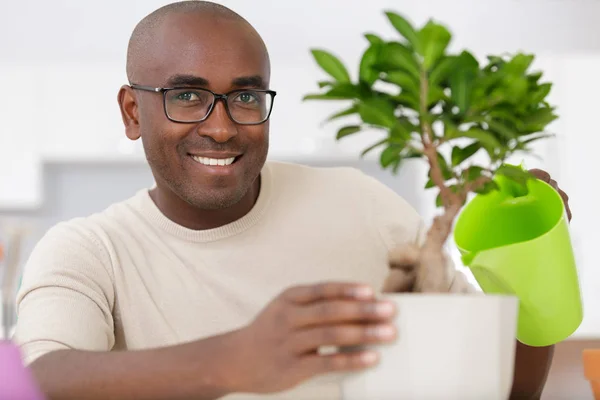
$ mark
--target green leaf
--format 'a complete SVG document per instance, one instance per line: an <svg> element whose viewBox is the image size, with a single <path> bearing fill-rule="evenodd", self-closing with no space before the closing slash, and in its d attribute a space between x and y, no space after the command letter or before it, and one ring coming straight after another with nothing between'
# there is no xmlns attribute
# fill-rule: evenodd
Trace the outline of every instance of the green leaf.
<svg viewBox="0 0 600 400"><path fill-rule="evenodd" d="M435 185L432 179L430 178L425 185L425 187L423 188L427 189L435 187Z"/></svg>
<svg viewBox="0 0 600 400"><path fill-rule="evenodd" d="M462 154L462 148L458 146L453 146L451 154L451 162L453 166L458 166L462 162L461 158Z"/></svg>
<svg viewBox="0 0 600 400"><path fill-rule="evenodd" d="M547 125L559 117L553 113L553 108L540 108L522 120L525 126L525 130L529 132L536 132L544 130Z"/></svg>
<svg viewBox="0 0 600 400"><path fill-rule="evenodd" d="M523 97L527 94L528 88L529 87L527 79L524 77L516 77L510 76L507 78L508 82L505 91L503 94L504 99L508 100L512 104L519 104L523 101Z"/></svg>
<svg viewBox="0 0 600 400"><path fill-rule="evenodd" d="M437 86L430 86L427 98L427 107L431 107L434 106L443 100L447 100L447 97L442 88L441 88Z"/></svg>
<svg viewBox="0 0 600 400"><path fill-rule="evenodd" d="M518 118L517 118L515 113L511 108L507 109L507 107L501 108L496 107L490 110L488 115L494 119L504 124L509 124L515 127L517 131L521 131L524 127L523 122Z"/></svg>
<svg viewBox="0 0 600 400"><path fill-rule="evenodd" d="M419 41L421 45L421 50L420 52L423 57L423 65L425 69L429 71L432 67L443 55L451 39L451 34L445 27L430 20L419 32L418 35Z"/></svg>
<svg viewBox="0 0 600 400"><path fill-rule="evenodd" d="M541 85L531 94L530 103L530 104L534 105L538 105L544 101L544 100L550 92L552 88L552 83L546 83Z"/></svg>
<svg viewBox="0 0 600 400"><path fill-rule="evenodd" d="M408 130L405 124L402 123L398 120L391 129L389 134L391 138L398 139L403 141L407 141L410 140L411 135L411 131Z"/></svg>
<svg viewBox="0 0 600 400"><path fill-rule="evenodd" d="M361 152L361 157L363 157L373 150L382 145L388 143L388 138L385 138L381 140L368 147Z"/></svg>
<svg viewBox="0 0 600 400"><path fill-rule="evenodd" d="M485 57L488 59L488 64L485 69L489 71L491 70L491 67L499 67L505 64L506 64L506 62L503 57L494 55L489 55Z"/></svg>
<svg viewBox="0 0 600 400"><path fill-rule="evenodd" d="M449 56L443 58L432 70L429 75L429 82L430 86L435 86L440 84L446 81L451 72L456 66L457 58L456 56Z"/></svg>
<svg viewBox="0 0 600 400"><path fill-rule="evenodd" d="M384 12L392 25L409 43L415 50L420 50L419 39L415 30L411 24L403 17L391 11Z"/></svg>
<svg viewBox="0 0 600 400"><path fill-rule="evenodd" d="M494 131L493 132L498 134L508 140L517 138L517 134L511 129L502 123L498 121L491 119L489 119L485 121L489 126L490 130Z"/></svg>
<svg viewBox="0 0 600 400"><path fill-rule="evenodd" d="M325 93L321 93L323 94L310 94L306 95L301 99L305 101L308 100L341 100L348 99L348 97L344 96L333 96L329 94Z"/></svg>
<svg viewBox="0 0 600 400"><path fill-rule="evenodd" d="M499 190L499 186L498 185L495 181L491 180L485 183L481 186L475 190L476 193L485 195L495 190Z"/></svg>
<svg viewBox="0 0 600 400"><path fill-rule="evenodd" d="M519 145L525 146L526 145L539 140L543 139L552 138L556 136L552 134L540 134L540 135L532 137L530 137L527 139L520 142Z"/></svg>
<svg viewBox="0 0 600 400"><path fill-rule="evenodd" d="M503 190L514 197L518 197L526 195L528 192L527 182L532 179L536 179L528 172L519 167L506 164L500 167L496 172L497 175L502 175L509 179L507 182L503 184Z"/></svg>
<svg viewBox="0 0 600 400"><path fill-rule="evenodd" d="M534 56L520 53L514 56L511 60L504 65L505 70L511 74L520 75L524 75L527 70L530 66L534 60Z"/></svg>
<svg viewBox="0 0 600 400"><path fill-rule="evenodd" d="M378 71L373 68L377 61L381 45L377 44L370 46L365 52L362 57L359 68L359 79L364 82L369 86L370 86L377 80L379 75Z"/></svg>
<svg viewBox="0 0 600 400"><path fill-rule="evenodd" d="M540 80L543 75L543 73L541 72L538 72L530 74L527 77L530 83L531 84L535 84Z"/></svg>
<svg viewBox="0 0 600 400"><path fill-rule="evenodd" d="M402 151L401 155L403 159L418 158L419 158L423 157L423 153L421 151L411 148L406 148Z"/></svg>
<svg viewBox="0 0 600 400"><path fill-rule="evenodd" d="M463 114L469 109L473 84L479 71L478 61L468 52L464 51L459 57L455 68L450 77L451 97L452 100Z"/></svg>
<svg viewBox="0 0 600 400"><path fill-rule="evenodd" d="M441 195L441 191L439 192L436 198L436 207L443 207L443 203Z"/></svg>
<svg viewBox="0 0 600 400"><path fill-rule="evenodd" d="M466 131L458 131L453 133L453 138L463 137L470 138L477 140L489 152L493 153L495 149L501 148L503 146L501 144L492 133L476 128L472 128Z"/></svg>
<svg viewBox="0 0 600 400"><path fill-rule="evenodd" d="M328 81L322 81L318 82L319 89L320 87L321 89L327 87L334 85L334 82Z"/></svg>
<svg viewBox="0 0 600 400"><path fill-rule="evenodd" d="M397 118L397 123L402 125L402 126L407 133L408 131L408 138L406 139L409 139L411 134L419 129L419 127L414 125L407 117L403 116Z"/></svg>
<svg viewBox="0 0 600 400"><path fill-rule="evenodd" d="M453 176L452 170L450 169L446 160L442 154L438 152L437 154L438 158L438 163L442 173L443 178L446 180L451 179Z"/></svg>
<svg viewBox="0 0 600 400"><path fill-rule="evenodd" d="M496 89L502 82L506 75L504 72L500 71L500 72L491 73L482 75L478 77L477 81L475 82L474 87L482 96L488 97L494 89Z"/></svg>
<svg viewBox="0 0 600 400"><path fill-rule="evenodd" d="M331 121L342 117L351 115L357 113L358 113L358 108L355 104L353 106L347 109L338 112L334 114L327 118L327 121Z"/></svg>
<svg viewBox="0 0 600 400"><path fill-rule="evenodd" d="M519 183L524 184L531 179L536 179L529 172L525 170L520 167L506 164L498 168L496 174L505 176L515 182Z"/></svg>
<svg viewBox="0 0 600 400"><path fill-rule="evenodd" d="M391 145L382 151L380 158L380 162L383 168L387 168L389 166L395 161L400 159L400 150L403 149L399 146Z"/></svg>
<svg viewBox="0 0 600 400"><path fill-rule="evenodd" d="M362 130L361 126L354 125L352 126L348 126L340 128L337 133L336 138L338 140L344 137L358 132Z"/></svg>
<svg viewBox="0 0 600 400"><path fill-rule="evenodd" d="M339 83L334 86L328 91L324 93L316 94L310 94L303 97L303 100L349 100L362 98L364 94L360 87L356 85L349 83Z"/></svg>
<svg viewBox="0 0 600 400"><path fill-rule="evenodd" d="M469 168L465 169L462 173L462 177L465 182L470 182L475 181L475 180L483 175L484 170L482 167L476 166L470 166Z"/></svg>
<svg viewBox="0 0 600 400"><path fill-rule="evenodd" d="M376 35L371 33L367 33L364 35L371 45L384 43L383 39Z"/></svg>
<svg viewBox="0 0 600 400"><path fill-rule="evenodd" d="M408 73L404 71L398 70L387 72L382 80L385 82L392 83L397 85L401 88L403 92L407 91L418 98L419 92L419 82L415 80L413 76Z"/></svg>
<svg viewBox="0 0 600 400"><path fill-rule="evenodd" d="M452 164L453 166L457 166L475 154L479 150L480 150L482 146L479 142L475 142L463 148L457 146L453 147L451 156Z"/></svg>
<svg viewBox="0 0 600 400"><path fill-rule="evenodd" d="M391 98L398 103L398 104L411 109L415 110L419 110L420 106L419 105L419 101L417 97L409 92L403 92L405 93L401 93L398 95Z"/></svg>
<svg viewBox="0 0 600 400"><path fill-rule="evenodd" d="M395 176L398 173L399 169L402 164L402 158L397 158L392 164L392 172Z"/></svg>
<svg viewBox="0 0 600 400"><path fill-rule="evenodd" d="M359 103L358 106L359 113L364 123L388 128L392 128L396 123L397 120L394 113L395 109L394 105L390 102L381 98L371 98Z"/></svg>
<svg viewBox="0 0 600 400"><path fill-rule="evenodd" d="M318 65L327 73L339 82L350 82L350 78L349 74L347 70L343 64L337 57L330 53L324 50L317 49L313 49L311 52Z"/></svg>
<svg viewBox="0 0 600 400"><path fill-rule="evenodd" d="M412 51L402 44L397 42L389 42L384 44L380 52L378 61L375 67L383 72L388 72L392 70L403 70L408 72L412 75L416 82L420 82L420 71L419 66Z"/></svg>

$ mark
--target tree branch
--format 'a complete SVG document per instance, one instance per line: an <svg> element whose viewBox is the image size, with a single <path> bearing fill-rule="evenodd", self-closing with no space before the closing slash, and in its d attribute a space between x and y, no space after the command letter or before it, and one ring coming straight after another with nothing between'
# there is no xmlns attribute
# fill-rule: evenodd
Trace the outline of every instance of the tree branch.
<svg viewBox="0 0 600 400"><path fill-rule="evenodd" d="M449 210L454 205L456 206L462 203L459 196L452 191L446 184L439 164L437 151L438 146L434 144L432 127L430 121L427 120L428 108L427 109L429 86L427 72L421 68L420 91L420 111L421 138L423 145L423 153L427 158L431 172L431 178L434 184L440 189L440 193L445 210Z"/></svg>
<svg viewBox="0 0 600 400"><path fill-rule="evenodd" d="M467 197L470 192L472 192L476 191L492 180L490 177L482 176L479 177L471 182L467 182L464 189L461 194L460 196L463 203L465 202Z"/></svg>

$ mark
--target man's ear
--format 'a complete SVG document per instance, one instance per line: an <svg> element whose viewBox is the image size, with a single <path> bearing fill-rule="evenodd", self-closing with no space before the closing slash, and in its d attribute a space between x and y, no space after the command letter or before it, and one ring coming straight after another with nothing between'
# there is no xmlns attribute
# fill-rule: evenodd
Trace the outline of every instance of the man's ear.
<svg viewBox="0 0 600 400"><path fill-rule="evenodd" d="M127 85L123 85L120 89L118 95L118 101L127 137L131 140L135 140L139 139L141 135L140 131L138 109L136 96L133 89Z"/></svg>

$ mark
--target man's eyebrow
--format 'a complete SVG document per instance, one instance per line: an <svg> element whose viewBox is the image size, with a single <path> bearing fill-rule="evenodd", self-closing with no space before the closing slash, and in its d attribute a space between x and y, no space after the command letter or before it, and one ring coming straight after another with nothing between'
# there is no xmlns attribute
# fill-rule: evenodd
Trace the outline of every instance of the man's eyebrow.
<svg viewBox="0 0 600 400"><path fill-rule="evenodd" d="M206 79L198 76L190 75L176 74L178 75L171 76L167 81L167 85L171 87L184 86L193 86L206 87L209 85L209 81Z"/></svg>
<svg viewBox="0 0 600 400"><path fill-rule="evenodd" d="M232 80L232 86L241 88L245 87L260 88L264 88L265 83L262 77L258 75L254 75L256 76L251 76L239 77Z"/></svg>

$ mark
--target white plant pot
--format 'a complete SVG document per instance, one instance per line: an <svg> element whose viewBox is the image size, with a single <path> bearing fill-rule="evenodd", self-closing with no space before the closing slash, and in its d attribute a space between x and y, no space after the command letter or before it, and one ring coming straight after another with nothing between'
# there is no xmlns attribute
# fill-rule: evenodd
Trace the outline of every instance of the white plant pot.
<svg viewBox="0 0 600 400"><path fill-rule="evenodd" d="M381 361L376 367L343 377L342 388L344 400L438 400L508 400L512 385L516 342L516 328L518 312L518 300L511 296L474 294L470 295L448 294L393 294L384 296L396 303L398 310L396 320L398 339L394 344L377 347L381 355Z"/></svg>

